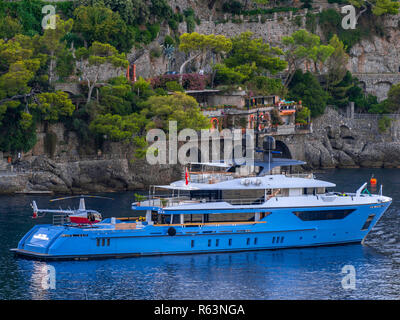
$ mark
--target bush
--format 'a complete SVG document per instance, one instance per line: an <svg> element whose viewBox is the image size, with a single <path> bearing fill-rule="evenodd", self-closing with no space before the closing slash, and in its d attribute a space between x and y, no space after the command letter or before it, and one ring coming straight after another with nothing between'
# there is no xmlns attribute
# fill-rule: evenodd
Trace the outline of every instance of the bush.
<svg viewBox="0 0 400 320"><path fill-rule="evenodd" d="M382 117L382 118L378 120L378 128L381 133L386 132L386 131L391 125L391 121L392 121L389 117L385 116Z"/></svg>
<svg viewBox="0 0 400 320"><path fill-rule="evenodd" d="M169 81L165 83L166 89L167 91L178 92L176 91L183 92L184 90L184 88L176 81Z"/></svg>
<svg viewBox="0 0 400 320"><path fill-rule="evenodd" d="M162 53L160 48L158 47L154 47L150 49L150 56L153 60L153 58L158 58L160 57Z"/></svg>
<svg viewBox="0 0 400 320"><path fill-rule="evenodd" d="M164 46L174 46L175 48L175 42L173 38L171 36L167 35L166 34L164 41Z"/></svg>
<svg viewBox="0 0 400 320"><path fill-rule="evenodd" d="M175 20L174 19L170 19L168 22L169 27L174 31L176 31L178 28L179 23Z"/></svg>

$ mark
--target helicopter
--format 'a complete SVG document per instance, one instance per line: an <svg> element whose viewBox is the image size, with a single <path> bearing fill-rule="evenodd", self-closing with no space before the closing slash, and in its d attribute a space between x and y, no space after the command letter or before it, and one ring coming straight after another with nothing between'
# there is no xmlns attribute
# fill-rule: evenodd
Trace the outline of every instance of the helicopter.
<svg viewBox="0 0 400 320"><path fill-rule="evenodd" d="M39 209L36 203L36 201L32 201L31 206L33 210L33 219L45 217L46 213L55 213L62 214L66 215L69 221L78 225L87 224L91 225L102 221L102 215L98 211L86 209L85 202L85 198L96 198L114 200L111 198L98 196L82 195L79 196L73 196L54 199L50 200L50 202L59 201L75 198L80 198L79 207L80 208L72 210L73 209L64 210L60 208L59 210L51 209ZM38 214L42 213L42 215Z"/></svg>

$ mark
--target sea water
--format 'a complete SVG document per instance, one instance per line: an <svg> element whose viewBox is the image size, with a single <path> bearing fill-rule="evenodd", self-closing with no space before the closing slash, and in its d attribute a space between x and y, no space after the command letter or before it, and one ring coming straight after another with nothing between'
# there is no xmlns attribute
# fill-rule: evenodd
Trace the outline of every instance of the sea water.
<svg viewBox="0 0 400 320"><path fill-rule="evenodd" d="M379 192L379 186L383 183L383 194L393 198L393 203L366 239L364 245L358 244L251 252L166 256L80 261L43 262L15 257L8 249L15 247L22 236L36 223L51 223L51 216L38 220L32 219L31 201L35 200L40 208L78 207L79 199L50 203L51 196L14 195L0 197L0 299L167 299L400 299L400 191L400 169L337 169L316 173L316 178L337 183L336 191L353 192L374 175L378 183L375 189L369 185L368 189L374 193ZM101 194L115 199L86 199L86 207L102 212L104 217L133 215L130 207L134 192Z"/></svg>

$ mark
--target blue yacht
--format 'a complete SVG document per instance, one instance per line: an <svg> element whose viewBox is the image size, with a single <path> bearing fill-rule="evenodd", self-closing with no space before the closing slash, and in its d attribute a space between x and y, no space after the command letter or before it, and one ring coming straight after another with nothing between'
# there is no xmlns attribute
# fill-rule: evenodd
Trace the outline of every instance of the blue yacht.
<svg viewBox="0 0 400 320"><path fill-rule="evenodd" d="M185 254L290 248L341 244L362 241L391 204L392 199L382 195L382 188L379 194L370 194L366 188L366 183L353 193L338 193L331 190L336 184L315 179L314 174L292 174L291 167L305 163L296 160L271 157L271 149L268 143L264 145L264 160L255 161L253 166L228 165L221 163L193 164L199 166L201 170L186 171L185 178L167 185L151 186L148 197L132 203L132 209L139 212L134 217L120 218L110 217L94 223L75 223L66 216L59 224L36 225L22 238L13 252L19 255L41 259L79 259L141 256L171 254ZM164 190L164 195L158 195L158 189Z"/></svg>

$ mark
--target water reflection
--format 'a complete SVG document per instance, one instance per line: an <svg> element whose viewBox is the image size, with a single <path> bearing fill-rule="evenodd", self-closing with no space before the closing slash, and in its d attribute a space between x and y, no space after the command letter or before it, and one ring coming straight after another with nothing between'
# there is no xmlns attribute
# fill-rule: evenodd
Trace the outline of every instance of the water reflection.
<svg viewBox="0 0 400 320"><path fill-rule="evenodd" d="M386 265L390 264L390 260L371 249L360 245L349 245L345 246L237 253L151 257L89 261L65 262L51 262L56 271L56 290L44 290L41 285L47 267L42 263L28 263L24 260L18 260L18 268L21 273L33 272L29 289L31 299L317 299L335 299L363 297L365 293L381 296L398 297L397 291L389 288L399 288L399 283L390 284L390 278L386 277ZM357 273L357 286L354 292L344 290L341 286L342 275L341 271L344 265L354 265ZM381 272L376 272L377 263L381 266ZM381 285L374 285L377 281Z"/></svg>

